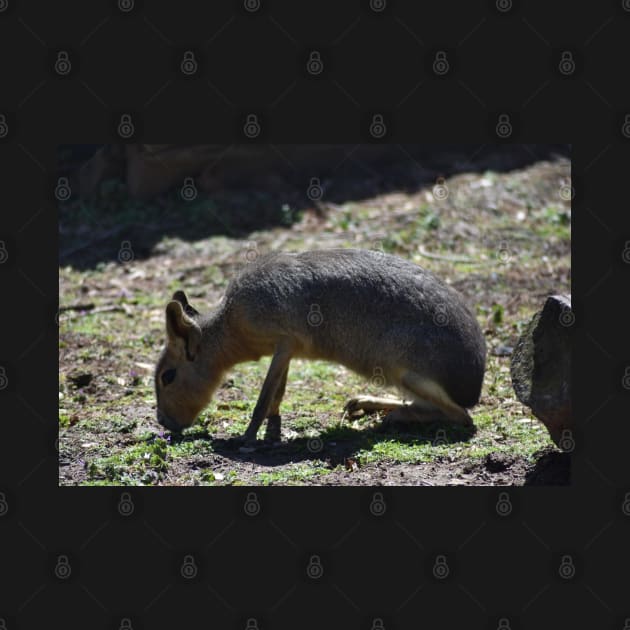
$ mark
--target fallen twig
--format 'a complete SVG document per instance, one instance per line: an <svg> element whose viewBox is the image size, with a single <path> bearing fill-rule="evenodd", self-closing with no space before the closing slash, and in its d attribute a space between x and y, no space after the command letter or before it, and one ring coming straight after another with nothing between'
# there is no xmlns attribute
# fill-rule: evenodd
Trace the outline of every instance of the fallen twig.
<svg viewBox="0 0 630 630"><path fill-rule="evenodd" d="M59 313L71 310L84 311L91 310L95 308L95 303L86 303L84 304L78 304L62 306L59 307Z"/></svg>
<svg viewBox="0 0 630 630"><path fill-rule="evenodd" d="M80 318L84 316L100 313L113 312L123 312L129 315L129 309L127 309L122 306L114 305L109 306L105 306L97 308L93 308L85 312L72 316L65 318L65 320L72 320Z"/></svg>

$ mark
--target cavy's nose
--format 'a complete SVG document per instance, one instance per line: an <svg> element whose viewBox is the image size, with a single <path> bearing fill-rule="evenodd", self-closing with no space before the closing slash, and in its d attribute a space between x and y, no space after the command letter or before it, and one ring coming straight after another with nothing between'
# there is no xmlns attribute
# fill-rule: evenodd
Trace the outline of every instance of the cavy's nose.
<svg viewBox="0 0 630 630"><path fill-rule="evenodd" d="M157 419L158 423L167 429L173 432L178 433L182 430L180 426L159 410L157 412Z"/></svg>

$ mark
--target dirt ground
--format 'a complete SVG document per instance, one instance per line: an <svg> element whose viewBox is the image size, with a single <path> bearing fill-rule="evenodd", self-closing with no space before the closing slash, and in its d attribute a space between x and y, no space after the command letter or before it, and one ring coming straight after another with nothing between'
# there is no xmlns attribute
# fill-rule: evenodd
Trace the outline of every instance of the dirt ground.
<svg viewBox="0 0 630 630"><path fill-rule="evenodd" d="M106 182L99 197L89 202L73 199L61 206L59 353L60 485L558 485L570 482L570 456L555 449L544 428L515 398L509 378L509 357L521 330L550 293L570 293L570 161L562 157L503 172L483 169L455 174L437 182L414 177L412 166L402 190L381 190L369 172L351 182L352 194L337 203L307 200L302 189L284 188L225 192L210 199L203 195L187 205L174 193L147 204L128 200L123 182ZM260 252L349 246L385 250L427 267L458 289L473 308L486 337L488 362L481 403L471 411L477 429L470 431L442 425L390 426L377 414L356 419L343 416L344 401L356 393L385 394L342 367L318 362L292 362L284 404L282 444L260 444L245 453L235 439L246 427L269 361L236 366L197 423L178 437L156 424L152 368L164 340L164 308L173 291L184 287L194 305L202 312L218 301L230 278ZM225 224L244 203L268 217L277 212L276 226L233 230ZM117 209L103 219L103 208L118 198ZM183 216L196 236L178 231ZM340 182L330 181L337 198L343 197Z"/></svg>

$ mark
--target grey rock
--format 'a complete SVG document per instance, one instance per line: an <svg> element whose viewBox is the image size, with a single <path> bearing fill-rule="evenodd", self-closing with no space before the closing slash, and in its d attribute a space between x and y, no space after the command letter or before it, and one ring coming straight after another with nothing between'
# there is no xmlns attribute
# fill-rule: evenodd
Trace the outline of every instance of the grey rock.
<svg viewBox="0 0 630 630"><path fill-rule="evenodd" d="M511 357L511 375L513 387L518 398L523 404L530 408L535 417L546 426L553 441L562 449L562 437L572 430L571 389L571 331L574 321L570 295L554 295L548 297L543 307L532 319L519 339Z"/></svg>

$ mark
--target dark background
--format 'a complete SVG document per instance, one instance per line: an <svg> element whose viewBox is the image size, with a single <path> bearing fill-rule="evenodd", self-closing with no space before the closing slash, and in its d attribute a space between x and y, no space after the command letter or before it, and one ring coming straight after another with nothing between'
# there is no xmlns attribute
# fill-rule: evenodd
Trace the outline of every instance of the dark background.
<svg viewBox="0 0 630 630"><path fill-rule="evenodd" d="M40 4L0 0L0 243L2 303L0 403L0 617L6 628L247 628L313 628L379 628L431 627L436 628L623 628L630 613L627 576L630 518L622 510L630 484L627 447L630 392L622 383L630 361L627 290L630 268L622 257L630 232L626 197L630 141L623 125L629 112L630 5L622 0L591 5L523 2L442 2L436 7L386 0L384 11L373 11L368 3L262 1L259 11L247 12L241 2L178 3L167 8L140 1L127 13L114 2ZM382 115L387 131L380 143L571 143L573 167L573 258L575 446L571 487L507 489L514 508L506 518L497 513L498 488L387 488L383 492L388 510L380 518L370 514L371 489L255 489L261 510L253 517L244 512L248 488L131 490L132 514L120 513L120 490L57 488L57 276L58 254L55 151L59 144L120 142L117 128L124 113L132 115L135 142L239 143L247 114L256 113L262 130L255 143L377 142L368 132L374 113ZM178 67L185 50L194 50L199 63L197 75L183 76ZM315 77L304 70L311 51L320 50L324 70ZM495 131L499 115L508 114L513 133L501 140ZM444 581L433 577L436 556L444 556L451 572ZM447 51L448 73L436 75L433 64L437 51ZM187 580L180 570L186 554L194 557L198 573ZM323 576L309 579L306 569L313 555L320 556ZM71 68L65 76L54 71L60 50L67 52ZM564 555L575 567L568 580L559 576ZM575 63L568 75L559 70L567 50ZM60 556L66 556L70 573L58 572Z"/></svg>
<svg viewBox="0 0 630 630"><path fill-rule="evenodd" d="M100 263L118 260L121 238L133 242L134 256L140 259L153 256L155 245L166 237L196 242L217 234L246 239L253 231L281 227L288 228L305 212L314 212L321 218L328 212L328 204L342 204L396 191L410 194L461 173L505 172L523 168L542 160L553 161L562 157L570 159L571 147L567 144L527 144L495 142L480 144L377 143L345 144L275 144L167 145L59 145L57 152L57 182L54 195L63 203L58 204L59 234L59 265L91 270ZM196 202L213 210L197 217L185 206L182 191L185 181L192 182ZM315 204L308 194L313 180L321 187L323 204Z"/></svg>

